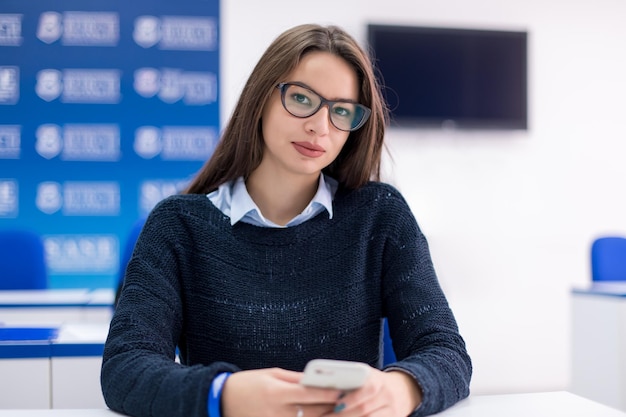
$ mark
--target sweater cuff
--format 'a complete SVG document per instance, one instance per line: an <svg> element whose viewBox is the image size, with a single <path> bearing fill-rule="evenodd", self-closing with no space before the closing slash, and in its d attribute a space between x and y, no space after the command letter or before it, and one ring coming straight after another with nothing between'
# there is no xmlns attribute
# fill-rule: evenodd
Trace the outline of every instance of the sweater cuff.
<svg viewBox="0 0 626 417"><path fill-rule="evenodd" d="M233 373L229 372L224 372L217 375L213 380L210 387L207 405L208 417L221 417L221 400L222 390L226 379Z"/></svg>

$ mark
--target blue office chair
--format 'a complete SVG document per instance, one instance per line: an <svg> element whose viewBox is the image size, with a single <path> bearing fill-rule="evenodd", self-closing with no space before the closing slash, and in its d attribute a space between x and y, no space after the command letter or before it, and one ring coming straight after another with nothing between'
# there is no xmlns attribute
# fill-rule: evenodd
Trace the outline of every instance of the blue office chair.
<svg viewBox="0 0 626 417"><path fill-rule="evenodd" d="M43 242L40 236L36 233L25 230L0 230L0 290L13 290L46 289L48 284L47 270Z"/></svg>
<svg viewBox="0 0 626 417"><path fill-rule="evenodd" d="M614 236L598 237L592 244L591 251L591 259L592 281L626 281L626 237Z"/></svg>
<svg viewBox="0 0 626 417"><path fill-rule="evenodd" d="M383 367L391 363L396 362L396 357L395 352L392 345L392 341L390 335L388 323L386 318L384 319L383 348Z"/></svg>

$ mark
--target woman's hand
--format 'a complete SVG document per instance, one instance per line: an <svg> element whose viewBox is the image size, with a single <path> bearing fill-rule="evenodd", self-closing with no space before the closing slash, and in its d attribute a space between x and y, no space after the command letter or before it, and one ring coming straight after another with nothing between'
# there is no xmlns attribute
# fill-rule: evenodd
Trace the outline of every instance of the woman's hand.
<svg viewBox="0 0 626 417"><path fill-rule="evenodd" d="M361 388L347 393L338 400L335 408L326 416L341 417L401 417L408 416L422 401L422 392L418 385L410 375L400 371L394 371L384 372L373 368L366 382ZM305 413L304 417L308 417Z"/></svg>
<svg viewBox="0 0 626 417"><path fill-rule="evenodd" d="M323 416L344 417L392 417L407 416L421 403L422 395L420 388L411 376L401 371L383 372L373 368L364 386L356 390L343 394L339 390L307 387L299 384L303 373L274 368L255 370L238 372L231 375L225 383L222 394L222 417L319 417Z"/></svg>
<svg viewBox="0 0 626 417"><path fill-rule="evenodd" d="M222 417L319 417L326 414L331 414L334 410L341 392L333 389L313 388L298 384L303 374L278 368L270 368L237 372L232 374L226 381L223 388L221 400Z"/></svg>

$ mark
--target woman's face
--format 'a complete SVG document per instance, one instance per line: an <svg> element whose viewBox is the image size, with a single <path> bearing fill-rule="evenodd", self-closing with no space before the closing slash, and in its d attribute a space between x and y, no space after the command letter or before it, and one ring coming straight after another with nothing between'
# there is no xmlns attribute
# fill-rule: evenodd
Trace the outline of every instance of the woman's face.
<svg viewBox="0 0 626 417"><path fill-rule="evenodd" d="M339 154L349 135L349 132L340 130L330 122L328 106L324 105L314 114L303 119L292 115L282 106L280 89L276 88L263 110L262 119L262 130L264 142L264 152L261 166L279 175L303 175L317 178L321 170L332 163ZM301 60L298 66L281 81L287 83L296 82L306 86L311 90L328 100L344 100L358 102L359 96L358 80L355 71L344 59L330 53L317 51L306 54ZM306 96L296 95L295 100L307 100Z"/></svg>

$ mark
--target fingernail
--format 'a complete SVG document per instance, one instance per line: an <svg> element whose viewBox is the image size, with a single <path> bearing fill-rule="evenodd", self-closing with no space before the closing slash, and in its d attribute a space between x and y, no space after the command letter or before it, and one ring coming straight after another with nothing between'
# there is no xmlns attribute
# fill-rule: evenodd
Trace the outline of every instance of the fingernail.
<svg viewBox="0 0 626 417"><path fill-rule="evenodd" d="M340 403L334 407L334 413L338 413L342 411L346 407L345 403Z"/></svg>

